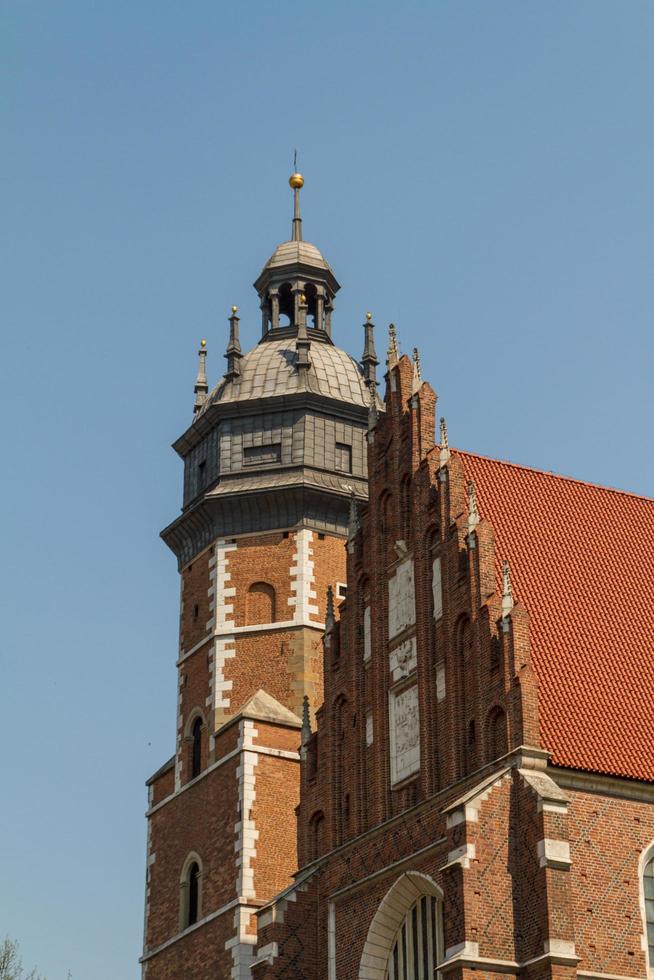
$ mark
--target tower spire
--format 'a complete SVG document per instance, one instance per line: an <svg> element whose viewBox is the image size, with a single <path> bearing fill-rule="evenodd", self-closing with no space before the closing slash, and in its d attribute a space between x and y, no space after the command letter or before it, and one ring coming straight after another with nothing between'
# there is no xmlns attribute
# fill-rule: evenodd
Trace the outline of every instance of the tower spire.
<svg viewBox="0 0 654 980"><path fill-rule="evenodd" d="M376 353L374 341L374 324L372 321L372 313L367 312L364 327L364 347L362 359L364 377L367 385L373 388L377 385L376 378L376 368L379 363Z"/></svg>
<svg viewBox="0 0 654 980"><path fill-rule="evenodd" d="M238 310L237 306L232 306L229 320L230 328L228 345L224 356L227 360L227 370L224 377L232 380L240 376L240 362L242 355L239 337L239 323Z"/></svg>
<svg viewBox="0 0 654 980"><path fill-rule="evenodd" d="M300 190L304 184L304 178L297 170L296 164L297 156L297 151L295 151L294 160L294 171L289 180L289 184L293 190L294 194L294 215L292 225L292 241L302 241L302 222L300 208Z"/></svg>
<svg viewBox="0 0 654 980"><path fill-rule="evenodd" d="M208 391L208 386L206 372L206 358L207 354L206 345L206 340L202 338L198 352L199 360L198 370L194 390L195 395L194 414L198 413L202 407L206 399Z"/></svg>

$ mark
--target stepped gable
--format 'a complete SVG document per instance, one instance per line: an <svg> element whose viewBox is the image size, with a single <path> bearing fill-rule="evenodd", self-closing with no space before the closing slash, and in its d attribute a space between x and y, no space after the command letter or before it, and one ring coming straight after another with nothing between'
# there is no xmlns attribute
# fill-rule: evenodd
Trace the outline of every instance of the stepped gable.
<svg viewBox="0 0 654 980"><path fill-rule="evenodd" d="M514 596L529 612L533 665L539 684L539 709L543 745L551 751L553 764L654 782L654 715L651 708L654 701L654 500L457 450L467 478L474 481L480 513L494 527L498 582L501 582L501 561L509 559Z"/></svg>

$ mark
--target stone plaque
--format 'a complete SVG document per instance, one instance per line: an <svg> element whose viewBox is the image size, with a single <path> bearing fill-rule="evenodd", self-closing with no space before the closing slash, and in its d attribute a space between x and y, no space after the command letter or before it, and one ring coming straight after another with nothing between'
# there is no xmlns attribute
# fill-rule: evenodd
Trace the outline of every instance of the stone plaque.
<svg viewBox="0 0 654 980"><path fill-rule="evenodd" d="M393 784L398 783L419 770L420 766L419 717L417 684L397 692L390 692L390 720L391 780Z"/></svg>
<svg viewBox="0 0 654 980"><path fill-rule="evenodd" d="M389 601L388 605L389 639L392 639L404 630L415 623L416 616L415 607L414 567L412 560L408 559L398 566L393 576L389 579L388 586Z"/></svg>
<svg viewBox="0 0 654 980"><path fill-rule="evenodd" d="M391 651L389 657L389 666L392 673L393 681L398 681L407 676L415 670L417 661L416 640L415 636L403 642Z"/></svg>

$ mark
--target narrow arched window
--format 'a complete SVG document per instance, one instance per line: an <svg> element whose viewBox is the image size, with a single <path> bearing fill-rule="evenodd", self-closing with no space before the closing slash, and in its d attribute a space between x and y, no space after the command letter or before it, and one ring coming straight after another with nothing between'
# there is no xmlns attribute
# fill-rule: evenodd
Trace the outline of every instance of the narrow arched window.
<svg viewBox="0 0 654 980"><path fill-rule="evenodd" d="M499 707L492 710L489 717L487 730L488 732L488 762L492 761L504 755L508 752L507 735L507 725L505 712Z"/></svg>
<svg viewBox="0 0 654 980"><path fill-rule="evenodd" d="M644 866L642 875L646 936L648 952L648 966L650 970L654 969L654 850L650 849L647 860Z"/></svg>
<svg viewBox="0 0 654 980"><path fill-rule="evenodd" d="M200 774L202 766L202 729L203 723L201 717L197 717L194 722L192 728L192 748L191 771L191 778L195 778Z"/></svg>
<svg viewBox="0 0 654 980"><path fill-rule="evenodd" d="M197 922L199 915L199 888L200 870L197 863L193 862L189 868L188 877L188 904L187 927Z"/></svg>
<svg viewBox="0 0 654 980"><path fill-rule="evenodd" d="M323 854L324 846L324 832L325 822L324 813L321 810L312 816L309 827L309 832L310 860L315 860Z"/></svg>
<svg viewBox="0 0 654 980"><path fill-rule="evenodd" d="M276 600L275 589L266 582L255 582L249 587L246 599L246 625L260 625L276 622Z"/></svg>
<svg viewBox="0 0 654 980"><path fill-rule="evenodd" d="M440 960L439 951L440 944L439 903L433 895L423 895L409 910L396 936L388 962L385 980L433 980L436 966Z"/></svg>

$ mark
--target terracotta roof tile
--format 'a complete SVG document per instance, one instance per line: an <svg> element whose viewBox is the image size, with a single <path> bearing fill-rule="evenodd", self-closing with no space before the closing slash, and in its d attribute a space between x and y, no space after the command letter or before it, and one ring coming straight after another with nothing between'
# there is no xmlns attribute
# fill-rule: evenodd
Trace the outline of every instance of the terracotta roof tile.
<svg viewBox="0 0 654 980"><path fill-rule="evenodd" d="M551 751L554 764L651 781L654 777L654 500L513 464L457 451L467 477L475 482L480 515L491 522L495 532L498 584L502 559L509 558L515 600L522 602L530 614L533 667L538 678L542 744Z"/></svg>

